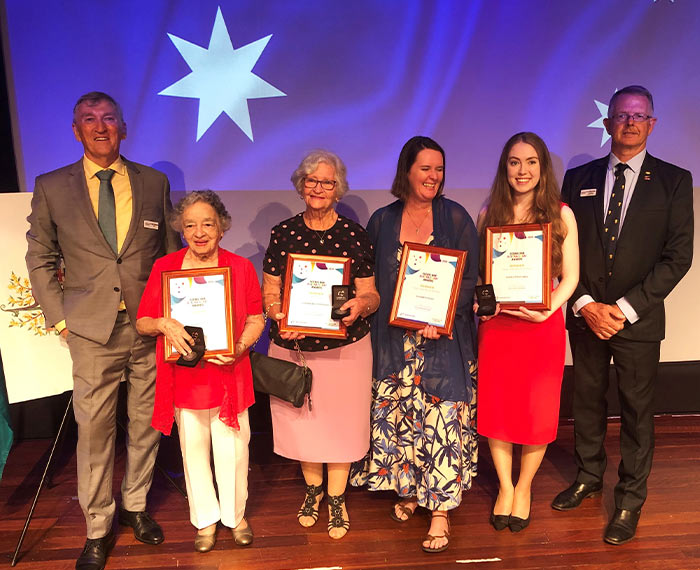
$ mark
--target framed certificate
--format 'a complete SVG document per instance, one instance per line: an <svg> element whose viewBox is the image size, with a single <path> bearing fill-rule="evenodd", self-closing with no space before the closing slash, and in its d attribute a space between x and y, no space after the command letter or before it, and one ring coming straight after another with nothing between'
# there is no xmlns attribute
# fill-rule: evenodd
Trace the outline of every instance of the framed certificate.
<svg viewBox="0 0 700 570"><path fill-rule="evenodd" d="M232 357L234 353L234 340L235 336L230 267L214 267L182 270L166 271L162 274L163 308L165 317L175 319L184 325L201 327L204 333L206 350L203 356L214 355L221 355ZM165 361L174 363L180 355L166 338L165 345Z"/></svg>
<svg viewBox="0 0 700 570"><path fill-rule="evenodd" d="M486 228L485 261L485 282L493 285L497 302L505 309L516 309L521 306L537 310L551 308L551 270L550 266L551 254L551 223L544 224L521 224Z"/></svg>
<svg viewBox="0 0 700 570"><path fill-rule="evenodd" d="M297 332L316 337L346 338L347 334L346 328L342 321L331 319L332 303L332 286L337 285L349 285L351 258L289 253L288 256L283 297L282 311L285 315L280 324L279 332Z"/></svg>
<svg viewBox="0 0 700 570"><path fill-rule="evenodd" d="M441 334L451 334L467 255L466 251L443 248L416 243L404 243L389 324L409 329L421 329L427 324L434 325Z"/></svg>

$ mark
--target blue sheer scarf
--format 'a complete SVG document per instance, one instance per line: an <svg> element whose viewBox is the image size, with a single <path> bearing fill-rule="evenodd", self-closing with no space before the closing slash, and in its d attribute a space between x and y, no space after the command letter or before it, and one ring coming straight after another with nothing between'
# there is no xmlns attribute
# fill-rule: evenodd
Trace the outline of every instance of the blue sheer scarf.
<svg viewBox="0 0 700 570"><path fill-rule="evenodd" d="M476 358L476 328L472 309L474 290L477 281L479 260L479 240L473 220L462 206L444 197L433 199L432 211L433 221L433 245L448 248L468 251L457 307L452 340L442 335L438 340L425 339L423 348L425 360L422 383L426 392L443 400L456 401L471 401L472 385L468 363ZM396 254L401 245L399 241L403 204L400 200L376 211L369 220L367 229L374 246L376 255L375 278L381 298L380 306L371 321L371 335L374 358L373 376L377 381L401 372L405 359L403 344L404 329L388 325L399 265Z"/></svg>

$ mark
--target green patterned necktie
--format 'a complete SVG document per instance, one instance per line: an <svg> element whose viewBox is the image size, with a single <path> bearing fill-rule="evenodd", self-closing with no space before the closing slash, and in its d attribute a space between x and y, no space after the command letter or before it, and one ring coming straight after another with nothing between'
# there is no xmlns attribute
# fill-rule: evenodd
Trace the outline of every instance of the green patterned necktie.
<svg viewBox="0 0 700 570"><path fill-rule="evenodd" d="M114 170L106 169L96 173L96 177L100 180L98 210L98 223L105 238L115 253L118 253L116 226L115 197L111 179L115 172Z"/></svg>

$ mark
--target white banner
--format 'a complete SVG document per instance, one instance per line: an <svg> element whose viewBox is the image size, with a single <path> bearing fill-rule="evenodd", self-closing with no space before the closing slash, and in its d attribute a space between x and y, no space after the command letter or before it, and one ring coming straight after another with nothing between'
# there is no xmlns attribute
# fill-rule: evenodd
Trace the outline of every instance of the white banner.
<svg viewBox="0 0 700 570"><path fill-rule="evenodd" d="M31 193L0 194L0 241L3 245L3 252L0 258L0 348L10 404L59 394L72 389L72 363L67 345L56 333L45 331L43 314L32 296L25 261L27 246L25 235L29 226L26 219L30 212Z"/></svg>

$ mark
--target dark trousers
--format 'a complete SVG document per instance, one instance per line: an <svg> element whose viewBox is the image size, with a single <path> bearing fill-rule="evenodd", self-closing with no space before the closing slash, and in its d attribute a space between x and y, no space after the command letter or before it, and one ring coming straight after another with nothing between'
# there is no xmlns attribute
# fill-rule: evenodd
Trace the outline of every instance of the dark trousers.
<svg viewBox="0 0 700 570"><path fill-rule="evenodd" d="M602 482L607 462L604 446L607 424L607 402L606 397L609 381L609 364L612 357L617 376L621 415L619 481L614 490L616 509L639 510L647 497L647 480L651 469L654 444L653 402L654 388L660 354L660 342L642 342L629 340L615 336L606 341L598 339L591 331L569 333L574 367L574 401L573 405L576 461L578 468L577 481L588 484Z"/></svg>

